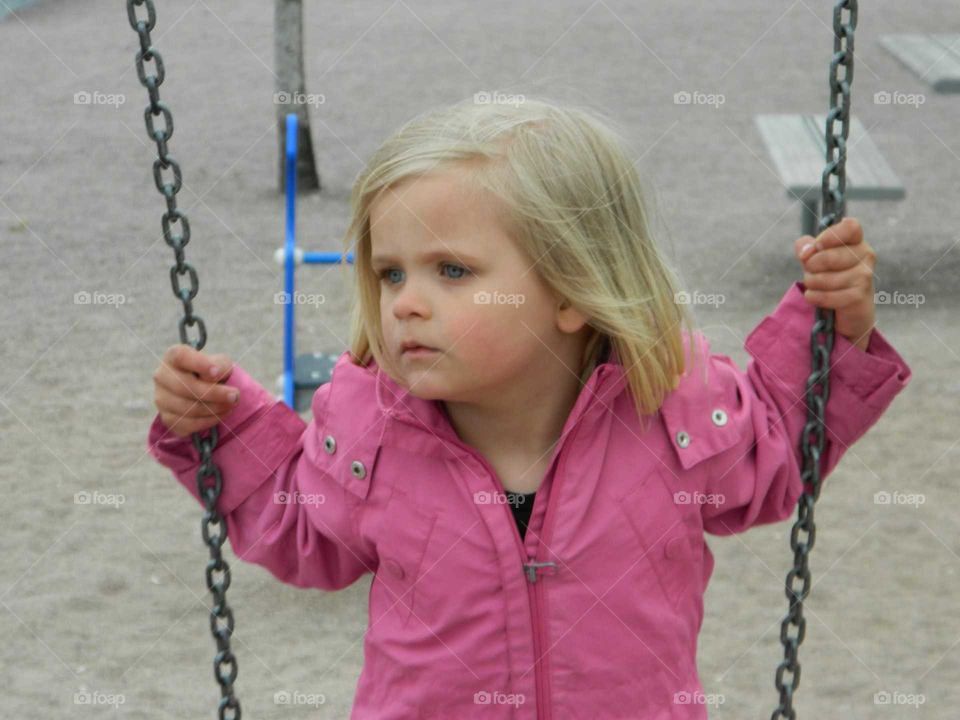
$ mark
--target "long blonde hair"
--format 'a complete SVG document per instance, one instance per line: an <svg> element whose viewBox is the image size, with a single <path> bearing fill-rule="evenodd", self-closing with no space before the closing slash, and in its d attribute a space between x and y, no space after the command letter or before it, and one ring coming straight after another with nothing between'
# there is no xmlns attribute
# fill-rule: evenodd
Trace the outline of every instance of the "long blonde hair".
<svg viewBox="0 0 960 720"><path fill-rule="evenodd" d="M686 305L675 301L680 286L676 275L651 237L640 179L623 148L627 145L610 120L594 111L528 98L514 104L486 103L470 98L451 106L430 111L406 123L377 149L354 184L351 199L352 220L344 239L344 252L353 251L357 291L353 299L350 349L353 363L367 367L372 357L383 368L385 355L380 316L380 284L371 266L370 207L381 191L402 180L453 166L465 169L476 186L496 194L507 209L507 221L517 246L535 262L535 271L553 289L589 318L590 331L580 367L580 383L584 384L608 349L615 349L640 417L655 413L686 369L683 328L692 336L693 320Z"/></svg>

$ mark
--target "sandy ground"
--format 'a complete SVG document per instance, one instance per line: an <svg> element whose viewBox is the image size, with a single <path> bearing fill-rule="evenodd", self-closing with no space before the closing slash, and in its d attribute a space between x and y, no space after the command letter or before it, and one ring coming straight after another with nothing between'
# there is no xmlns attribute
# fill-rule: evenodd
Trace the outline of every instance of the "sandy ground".
<svg viewBox="0 0 960 720"><path fill-rule="evenodd" d="M164 348L175 342L179 308L166 279L173 255L160 236L161 200L150 177L155 148L146 140L142 112L147 97L133 70L137 42L121 3L104 0L49 1L18 10L0 22L0 236L3 246L0 387L0 543L0 698L5 718L195 718L212 716L216 700L197 504L145 452L145 435L153 415L151 375ZM309 91L326 95L311 119L325 190L300 202L301 245L331 251L347 223L347 194L362 162L389 131L427 107L493 89L587 104L612 114L627 128L658 211L658 230L690 289L727 295L723 307L698 306L697 319L716 349L744 365L743 339L799 276L790 248L799 231L799 207L786 199L751 119L757 112L825 112L832 37L829 2L728 0L696 7L625 2L384 2L306 3ZM926 1L918 14L903 2L861 3L853 107L908 188L904 202L850 204L878 254L877 289L923 294L924 304L879 307L878 325L911 365L915 378L884 418L845 456L821 497L798 709L803 718L956 718L960 669L960 543L956 511L960 333L957 323L959 96L937 96L882 50L877 35L890 31L960 32L960 14L951 0ZM281 314L271 300L282 279L271 255L282 239L282 201L276 192L271 3L172 0L160 3L155 40L166 58L167 79L160 93L176 116L171 152L183 163L185 186L179 197L194 229L187 255L202 277L196 309L208 322L210 352L227 352L271 389L281 367ZM369 577L333 595L284 586L259 567L234 562L229 601L237 615L238 692L247 718L346 718L361 665ZM709 542L717 557L697 659L707 692L724 696L711 718L769 717L776 702L774 671L783 654L777 635L786 600L780 587L790 561L788 522ZM299 317L299 349L339 352L346 346L347 300L339 273L312 268L300 274L303 291L325 293L328 303ZM683 90L725 94L723 107L674 105L673 93ZM927 94L920 107L874 104L877 91ZM286 707L273 702L276 691L323 694L324 704ZM878 491L923 494L920 506L875 504ZM76 504L80 492L122 497L122 504ZM100 93L97 105L74 104L77 92ZM877 692L893 692L897 707L874 704ZM101 293L99 303L76 304L79 292Z"/></svg>

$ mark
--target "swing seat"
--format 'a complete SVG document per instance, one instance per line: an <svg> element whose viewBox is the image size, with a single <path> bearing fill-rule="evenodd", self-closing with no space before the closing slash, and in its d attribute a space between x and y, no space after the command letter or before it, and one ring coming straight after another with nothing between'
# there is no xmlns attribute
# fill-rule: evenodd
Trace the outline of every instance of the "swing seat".
<svg viewBox="0 0 960 720"><path fill-rule="evenodd" d="M826 154L825 126L827 114L757 114L754 119L769 153L773 160L788 197L799 200L803 203L802 234L816 236L816 226L819 220L818 205L822 195L821 186ZM867 133L860 121L851 114L847 142L845 199L850 200L899 200L905 197L905 188ZM838 132L841 124L837 121L835 127Z"/></svg>
<svg viewBox="0 0 960 720"><path fill-rule="evenodd" d="M892 34L879 36L881 45L922 80L926 81L936 93L960 93L960 34L915 34Z"/></svg>

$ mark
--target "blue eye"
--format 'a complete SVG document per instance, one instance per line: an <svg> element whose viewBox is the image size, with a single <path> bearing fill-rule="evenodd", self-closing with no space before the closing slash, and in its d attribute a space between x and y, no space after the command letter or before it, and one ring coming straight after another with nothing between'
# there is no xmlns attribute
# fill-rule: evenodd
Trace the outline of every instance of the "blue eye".
<svg viewBox="0 0 960 720"><path fill-rule="evenodd" d="M453 264L448 263L444 263L441 267L451 267L457 270L462 271L463 274L457 276L451 279L460 279L465 276L470 274L470 271L464 267Z"/></svg>
<svg viewBox="0 0 960 720"><path fill-rule="evenodd" d="M386 268L378 273L378 276L382 281L387 280L387 275L395 270L395 268Z"/></svg>
<svg viewBox="0 0 960 720"><path fill-rule="evenodd" d="M446 279L457 280L462 279L467 276L473 274L470 270L464 267L450 263L440 263L441 273L444 268L453 268L460 273L453 276L445 275ZM402 271L392 267L388 267L378 272L377 275L380 280L393 284L387 276L394 271L403 273Z"/></svg>

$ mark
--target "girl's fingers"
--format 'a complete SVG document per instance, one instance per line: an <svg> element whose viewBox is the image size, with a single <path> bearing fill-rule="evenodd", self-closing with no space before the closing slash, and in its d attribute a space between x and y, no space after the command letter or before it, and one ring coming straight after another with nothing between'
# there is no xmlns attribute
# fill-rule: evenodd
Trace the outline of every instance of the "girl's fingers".
<svg viewBox="0 0 960 720"><path fill-rule="evenodd" d="M830 291L811 289L808 288L804 293L804 297L808 302L821 308L839 310L861 299L862 291L856 288L847 288L842 290Z"/></svg>
<svg viewBox="0 0 960 720"><path fill-rule="evenodd" d="M825 229L817 238L816 247L823 250L832 248L855 245L863 241L863 234L861 224L855 219L847 216L839 222Z"/></svg>
<svg viewBox="0 0 960 720"><path fill-rule="evenodd" d="M846 270L865 262L865 258L853 248L846 246L817 251L807 257L803 264L806 271L811 273L834 272Z"/></svg>
<svg viewBox="0 0 960 720"><path fill-rule="evenodd" d="M804 235L795 240L795 247L794 247L796 258L803 260L809 254L808 252L815 240L811 235Z"/></svg>
<svg viewBox="0 0 960 720"><path fill-rule="evenodd" d="M196 373L199 377L212 380L221 379L229 368L221 366L230 364L225 356L215 356L209 355L195 349L189 345L181 343L168 348L163 357L163 363L170 366L176 370Z"/></svg>
<svg viewBox="0 0 960 720"><path fill-rule="evenodd" d="M190 372L178 371L162 365L154 377L155 383L161 386L172 395L193 400L202 400L208 403L216 403L231 404L231 394L239 393L236 389L228 385L205 381L197 378Z"/></svg>
<svg viewBox="0 0 960 720"><path fill-rule="evenodd" d="M803 281L806 288L810 289L828 291L836 291L855 287L864 284L860 269L854 268L845 271L816 273L804 272Z"/></svg>
<svg viewBox="0 0 960 720"><path fill-rule="evenodd" d="M859 244L863 239L862 227L854 218L844 218L841 222L825 229L820 235L815 238L810 235L804 235L795 240L795 256L802 261L806 261L815 256L819 256L828 250L839 248L847 248Z"/></svg>
<svg viewBox="0 0 960 720"><path fill-rule="evenodd" d="M227 415L236 405L225 403L213 403L176 396L164 391L161 395L159 391L154 401L165 412L180 417L195 419L215 417L219 419Z"/></svg>
<svg viewBox="0 0 960 720"><path fill-rule="evenodd" d="M209 370L210 362L208 357L202 352L187 344L181 343L169 347L165 352L162 359L164 364L178 371L190 371L198 374L202 377L209 377Z"/></svg>

